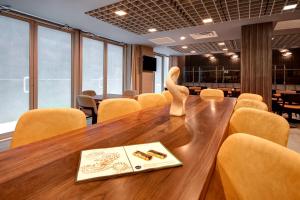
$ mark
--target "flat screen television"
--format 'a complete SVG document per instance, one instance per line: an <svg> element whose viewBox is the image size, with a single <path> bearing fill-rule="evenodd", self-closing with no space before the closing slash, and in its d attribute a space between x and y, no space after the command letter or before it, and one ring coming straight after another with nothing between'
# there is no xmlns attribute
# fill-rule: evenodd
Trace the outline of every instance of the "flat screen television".
<svg viewBox="0 0 300 200"><path fill-rule="evenodd" d="M156 71L156 58L148 56L143 56L143 71Z"/></svg>

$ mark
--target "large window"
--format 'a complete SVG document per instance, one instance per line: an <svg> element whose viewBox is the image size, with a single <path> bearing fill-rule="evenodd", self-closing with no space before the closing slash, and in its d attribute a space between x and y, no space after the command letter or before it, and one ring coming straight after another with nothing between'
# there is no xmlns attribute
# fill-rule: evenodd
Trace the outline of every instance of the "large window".
<svg viewBox="0 0 300 200"><path fill-rule="evenodd" d="M0 133L12 131L15 125L15 122L21 114L29 109L29 23L22 21L2 16L0 16L0 92L1 96L0 111Z"/></svg>
<svg viewBox="0 0 300 200"><path fill-rule="evenodd" d="M102 95L103 93L103 42L83 37L83 53L82 58L83 56L82 69L82 90L93 90L97 92L95 93Z"/></svg>
<svg viewBox="0 0 300 200"><path fill-rule="evenodd" d="M164 73L163 71L164 77L164 87L166 87L166 80L168 75L169 69L169 57L165 56L164 59L163 65Z"/></svg>
<svg viewBox="0 0 300 200"><path fill-rule="evenodd" d="M156 65L155 80L155 93L161 93L162 91L162 57L160 56L155 56L156 60Z"/></svg>
<svg viewBox="0 0 300 200"><path fill-rule="evenodd" d="M64 32L51 29L40 26L38 26L38 108L53 107L71 107L71 53L71 34Z"/></svg>
<svg viewBox="0 0 300 200"><path fill-rule="evenodd" d="M110 94L122 94L123 92L123 47L118 45L108 44L107 47L107 93Z"/></svg>

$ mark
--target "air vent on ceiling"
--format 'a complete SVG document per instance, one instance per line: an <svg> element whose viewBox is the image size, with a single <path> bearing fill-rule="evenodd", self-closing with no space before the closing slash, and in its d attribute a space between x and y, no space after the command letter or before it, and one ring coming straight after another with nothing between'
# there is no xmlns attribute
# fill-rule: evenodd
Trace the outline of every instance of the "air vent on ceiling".
<svg viewBox="0 0 300 200"><path fill-rule="evenodd" d="M218 37L217 33L214 31L207 31L209 32L194 33L189 35L192 37L192 38L196 40L203 39Z"/></svg>
<svg viewBox="0 0 300 200"><path fill-rule="evenodd" d="M162 37L164 38L159 38L149 39L150 41L156 44L162 45L163 44L167 44L175 42L176 41L169 37Z"/></svg>

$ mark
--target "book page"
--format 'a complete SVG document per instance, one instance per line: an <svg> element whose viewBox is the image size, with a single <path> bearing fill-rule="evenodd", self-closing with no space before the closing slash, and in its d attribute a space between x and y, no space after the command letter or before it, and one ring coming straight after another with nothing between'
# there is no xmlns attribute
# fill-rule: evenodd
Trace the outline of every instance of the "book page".
<svg viewBox="0 0 300 200"><path fill-rule="evenodd" d="M77 176L77 181L81 181L89 179L105 177L133 172L132 168L123 147L115 147L113 148L105 148L101 149L85 150L81 152L81 159L79 168Z"/></svg>
<svg viewBox="0 0 300 200"><path fill-rule="evenodd" d="M170 167L181 166L182 164L180 161L159 142L156 142L152 143L142 144L126 146L124 148L134 171L135 172L146 170L155 169L165 168ZM144 153L148 155L156 155L154 156L150 156L148 161L145 157L143 159L143 156L139 157L139 155L136 155L136 151ZM154 150L154 154L149 153L150 150ZM155 154L155 152L159 153L161 154Z"/></svg>

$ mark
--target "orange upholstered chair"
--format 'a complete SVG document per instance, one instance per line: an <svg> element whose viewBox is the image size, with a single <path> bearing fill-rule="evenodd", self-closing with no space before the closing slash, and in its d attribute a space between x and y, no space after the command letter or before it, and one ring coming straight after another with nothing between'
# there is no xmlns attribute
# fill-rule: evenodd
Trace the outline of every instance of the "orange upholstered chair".
<svg viewBox="0 0 300 200"><path fill-rule="evenodd" d="M300 155L295 152L270 141L257 137L246 134L235 134L228 137L222 145L217 157L217 164L216 168L220 175L220 178L223 186L226 199L231 200L296 200L300 199Z"/></svg>
<svg viewBox="0 0 300 200"><path fill-rule="evenodd" d="M259 101L263 101L263 97L261 95L249 93L242 93L238 98L237 100L245 99L249 99Z"/></svg>
<svg viewBox="0 0 300 200"><path fill-rule="evenodd" d="M99 106L98 111L98 119L97 121L98 123L117 118L124 116L124 115L139 111L141 110L141 106L140 105L136 100L129 98L114 98L112 99L107 99L102 101Z"/></svg>
<svg viewBox="0 0 300 200"><path fill-rule="evenodd" d="M81 111L77 109L68 108L64 109L60 108L58 109L39 109L31 110L23 114L18 121L16 127L15 131L12 136L12 142L11 147L14 148L23 145L49 138L54 136L63 134L70 131L81 128L86 127L86 119L85 114Z"/></svg>
<svg viewBox="0 0 300 200"><path fill-rule="evenodd" d="M285 146L287 145L289 133L289 125L287 121L282 117L278 115L273 113L252 108L238 108L233 114L230 120L229 127L229 135L237 133L245 133L263 138L279 144Z"/></svg>
<svg viewBox="0 0 300 200"><path fill-rule="evenodd" d="M222 90L218 89L203 89L202 91L201 89L200 96L201 97L224 97L224 92Z"/></svg>
<svg viewBox="0 0 300 200"><path fill-rule="evenodd" d="M138 95L138 101L143 109L148 108L160 106L167 104L167 102L165 98L162 94L149 93L146 93Z"/></svg>
<svg viewBox="0 0 300 200"><path fill-rule="evenodd" d="M234 110L236 110L240 108L247 107L253 108L261 110L268 111L268 107L264 102L250 99L239 99L241 100L237 101L236 106L235 104Z"/></svg>

